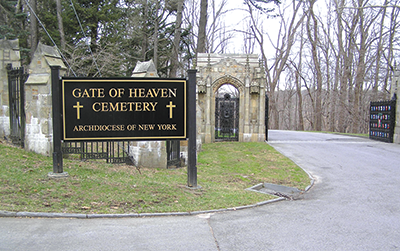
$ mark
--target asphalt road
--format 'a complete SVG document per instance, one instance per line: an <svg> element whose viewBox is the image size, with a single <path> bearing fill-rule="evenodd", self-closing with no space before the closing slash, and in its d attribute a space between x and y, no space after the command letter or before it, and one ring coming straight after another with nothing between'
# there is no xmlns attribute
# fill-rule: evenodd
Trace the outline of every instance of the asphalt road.
<svg viewBox="0 0 400 251"><path fill-rule="evenodd" d="M269 144L287 156L312 175L315 181L314 186L298 200L287 200L249 209L217 213L211 213L188 216L106 219L26 218L0 217L0 250L194 250L219 250L223 251L246 250L400 250L400 145L377 142L362 138L328 134L282 131L270 131Z"/></svg>

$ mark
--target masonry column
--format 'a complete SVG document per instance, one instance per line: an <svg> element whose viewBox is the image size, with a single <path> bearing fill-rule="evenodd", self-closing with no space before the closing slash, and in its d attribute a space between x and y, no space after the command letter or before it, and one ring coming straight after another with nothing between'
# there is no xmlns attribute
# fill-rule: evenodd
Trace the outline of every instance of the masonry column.
<svg viewBox="0 0 400 251"><path fill-rule="evenodd" d="M400 144L400 99L399 101L400 95L399 85L400 83L400 70L398 69L397 69L394 76L391 87L391 95L393 98L397 98L396 105L396 120L394 134L393 139L393 143L395 143Z"/></svg>

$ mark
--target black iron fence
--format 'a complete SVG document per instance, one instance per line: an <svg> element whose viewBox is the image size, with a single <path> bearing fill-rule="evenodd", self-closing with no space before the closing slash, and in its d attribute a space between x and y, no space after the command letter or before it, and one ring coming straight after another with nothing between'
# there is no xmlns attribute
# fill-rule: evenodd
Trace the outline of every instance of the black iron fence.
<svg viewBox="0 0 400 251"><path fill-rule="evenodd" d="M74 141L70 142L63 142L62 146L62 150L63 154L76 154L80 155L80 159L84 160L93 159L105 159L107 163L123 163L134 164L133 158L129 154L130 146L129 141L90 141L88 142L84 141L78 142L79 141Z"/></svg>
<svg viewBox="0 0 400 251"><path fill-rule="evenodd" d="M8 64L6 68L7 69L8 79L9 103L10 129L10 138L13 144L19 145L24 148L25 130L25 98L24 85L29 75L30 74L25 73L24 67L17 68L13 68L12 64Z"/></svg>
<svg viewBox="0 0 400 251"><path fill-rule="evenodd" d="M370 129L369 138L372 139L381 141L386 142L393 143L393 139L395 123L396 119L395 118L395 114L396 100L391 100L387 101L370 102Z"/></svg>
<svg viewBox="0 0 400 251"><path fill-rule="evenodd" d="M104 159L108 163L115 163L113 164L124 163L133 165L137 164L134 159L130 153L131 146L130 145L130 141L70 141L62 143L62 154L78 154L81 160L98 159ZM166 145L167 149L167 167L180 167L180 160L181 162L180 153L180 141L167 141Z"/></svg>

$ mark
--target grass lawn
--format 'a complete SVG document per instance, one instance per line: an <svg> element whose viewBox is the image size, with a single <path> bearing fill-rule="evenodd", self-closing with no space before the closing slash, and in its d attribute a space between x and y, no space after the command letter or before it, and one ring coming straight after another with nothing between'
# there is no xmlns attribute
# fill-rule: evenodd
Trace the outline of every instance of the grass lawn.
<svg viewBox="0 0 400 251"><path fill-rule="evenodd" d="M266 143L240 143L236 142L204 144L202 151L198 153L198 184L202 189L190 189L186 188L187 180L187 168L170 169L139 168L123 164L108 164L100 160L84 162L76 159L64 159L64 172L68 172L69 177L56 179L48 177L48 173L52 171L52 158L25 151L0 142L0 210L15 212L21 211L38 212L91 213L142 213L165 212L183 212L227 208L252 204L274 198L273 196L244 190L259 183L266 182L291 186L303 190L310 184L309 176L291 161L276 151Z"/></svg>

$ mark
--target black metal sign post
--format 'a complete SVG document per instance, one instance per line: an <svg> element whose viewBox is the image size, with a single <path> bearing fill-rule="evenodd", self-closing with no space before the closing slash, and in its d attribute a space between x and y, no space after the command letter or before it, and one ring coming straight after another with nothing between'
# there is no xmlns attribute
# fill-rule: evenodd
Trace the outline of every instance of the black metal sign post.
<svg viewBox="0 0 400 251"><path fill-rule="evenodd" d="M188 79L189 83L188 86L189 91L188 98L188 124L189 122L188 133L189 138L188 147L188 187L193 188L197 188L197 158L196 135L196 74L197 70L193 69L188 70Z"/></svg>
<svg viewBox="0 0 400 251"><path fill-rule="evenodd" d="M49 177L67 177L68 173L63 173L63 158L61 146L61 102L60 81L59 72L60 66L51 66L52 98L53 125L53 173L49 173Z"/></svg>
<svg viewBox="0 0 400 251"><path fill-rule="evenodd" d="M62 161L61 141L130 140L184 140L189 139L188 146L188 188L198 188L197 181L196 120L196 70L188 70L188 79L162 79L156 78L152 79L122 78L63 78L60 85L58 68L52 68L53 112L53 143L54 147L53 160L53 170L55 175L63 172Z"/></svg>

